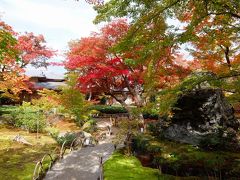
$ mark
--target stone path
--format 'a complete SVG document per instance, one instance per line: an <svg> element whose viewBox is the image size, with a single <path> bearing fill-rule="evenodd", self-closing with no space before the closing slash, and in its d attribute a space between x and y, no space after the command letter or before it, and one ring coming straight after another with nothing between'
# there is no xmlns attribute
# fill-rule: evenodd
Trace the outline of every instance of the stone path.
<svg viewBox="0 0 240 180"><path fill-rule="evenodd" d="M99 144L93 147L87 147L83 148L80 150L73 151L73 152L67 155L61 160L54 164L54 165L50 171L48 171L44 179L47 180L96 180L99 178L100 174L100 161L99 157L102 156L103 158L103 163L107 160L114 150L114 146L111 142L111 137L109 137L104 141L99 142Z"/></svg>
<svg viewBox="0 0 240 180"><path fill-rule="evenodd" d="M100 166L99 160L99 156L103 155L103 161L105 161L112 153L114 149L113 145L109 143L103 143L105 144L101 144L94 147L88 147L78 151L75 151L68 155L63 159L55 164L52 168L47 174L45 178L45 180L56 180L54 179L63 180L97 180L99 177L100 173L99 164Z"/></svg>

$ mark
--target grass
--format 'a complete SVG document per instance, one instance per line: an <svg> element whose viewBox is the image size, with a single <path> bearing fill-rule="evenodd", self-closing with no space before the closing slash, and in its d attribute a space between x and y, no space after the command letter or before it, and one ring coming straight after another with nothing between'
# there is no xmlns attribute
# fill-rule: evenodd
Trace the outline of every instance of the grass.
<svg viewBox="0 0 240 180"><path fill-rule="evenodd" d="M166 161L173 162L181 162L181 164L187 164L191 163L196 165L197 164L206 166L207 168L213 166L222 166L235 163L234 162L234 160L238 160L240 159L240 155L239 153L220 151L206 151L202 150L197 147L191 145L178 143L169 141L152 141L151 140L150 145L158 146L161 148L161 152L160 156L166 160Z"/></svg>
<svg viewBox="0 0 240 180"><path fill-rule="evenodd" d="M136 157L132 156L126 156L118 152L114 152L110 159L105 162L104 167L104 179L107 180L200 180L201 178L191 176L187 177L181 177L164 174L159 174L159 170L146 167L143 167L140 162Z"/></svg>
<svg viewBox="0 0 240 180"><path fill-rule="evenodd" d="M21 147L8 149L8 151L2 150L0 152L1 159L0 160L0 171L1 171L0 175L0 179L3 180L16 179L23 180L32 179L33 172L36 164L44 155L44 154L49 152L54 149L54 146L53 146L45 145L47 146L43 146L37 147L39 146L27 147ZM50 161L50 159L46 159L45 164L48 164Z"/></svg>

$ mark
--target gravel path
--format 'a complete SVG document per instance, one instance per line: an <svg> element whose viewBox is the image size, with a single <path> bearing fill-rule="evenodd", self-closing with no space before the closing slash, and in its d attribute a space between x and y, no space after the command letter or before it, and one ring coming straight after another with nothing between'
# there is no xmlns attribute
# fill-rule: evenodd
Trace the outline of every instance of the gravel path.
<svg viewBox="0 0 240 180"><path fill-rule="evenodd" d="M114 146L111 142L111 136L104 141L102 141L97 145L93 147L86 147L79 150L73 152L67 155L61 160L54 164L54 165L50 171L48 171L44 179L47 180L96 180L99 178L100 172L100 161L99 157L102 156L103 158L103 163L107 160L114 150Z"/></svg>

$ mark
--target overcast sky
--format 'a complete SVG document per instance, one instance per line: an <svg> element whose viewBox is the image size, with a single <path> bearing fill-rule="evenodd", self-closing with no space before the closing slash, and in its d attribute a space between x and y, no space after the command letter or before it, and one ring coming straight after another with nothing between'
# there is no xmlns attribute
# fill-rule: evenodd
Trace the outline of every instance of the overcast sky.
<svg viewBox="0 0 240 180"><path fill-rule="evenodd" d="M81 0L77 2L74 0L0 0L0 9L1 19L11 26L12 26L15 31L20 32L32 32L36 34L43 34L47 42L48 46L58 51L59 55L50 61L59 61L63 60L62 54L67 50L67 45L70 40L74 39L78 39L82 37L87 36L93 31L97 31L97 27L92 22L96 14L91 5L87 4L85 0ZM62 75L64 71L63 68L55 67L49 67L47 72L43 68L43 70L47 75L49 74ZM27 74L32 74L35 70L32 68L28 68ZM42 73L40 71L34 73Z"/></svg>

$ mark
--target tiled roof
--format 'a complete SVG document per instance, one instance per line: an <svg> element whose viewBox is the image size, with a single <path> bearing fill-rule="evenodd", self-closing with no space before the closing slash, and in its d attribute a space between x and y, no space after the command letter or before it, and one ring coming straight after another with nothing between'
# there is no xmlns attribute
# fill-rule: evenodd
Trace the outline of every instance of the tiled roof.
<svg viewBox="0 0 240 180"><path fill-rule="evenodd" d="M64 82L36 82L34 85L36 89L40 89L44 88L54 90L60 89L61 87L66 86L66 83Z"/></svg>

